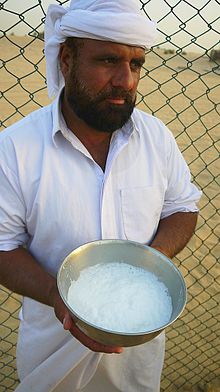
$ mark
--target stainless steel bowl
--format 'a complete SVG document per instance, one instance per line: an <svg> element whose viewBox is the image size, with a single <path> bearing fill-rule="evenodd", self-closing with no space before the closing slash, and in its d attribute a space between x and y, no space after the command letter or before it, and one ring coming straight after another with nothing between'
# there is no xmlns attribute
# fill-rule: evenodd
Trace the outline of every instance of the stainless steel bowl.
<svg viewBox="0 0 220 392"><path fill-rule="evenodd" d="M138 345L151 340L164 330L167 326L172 324L180 315L185 307L186 299L186 287L182 276L179 270L173 263L173 262L161 253L148 246L134 242L125 240L100 240L83 245L76 249L67 256L63 262L58 272L57 279L58 290L64 302L69 309L77 325L82 331L93 339L101 343L109 345L126 347ZM166 286L172 299L173 311L169 322L156 329L146 331L139 333L119 333L101 328L85 320L73 310L67 300L68 290L72 280L76 280L79 277L80 271L89 266L101 263L122 262L122 261L131 265L141 267L155 274Z"/></svg>

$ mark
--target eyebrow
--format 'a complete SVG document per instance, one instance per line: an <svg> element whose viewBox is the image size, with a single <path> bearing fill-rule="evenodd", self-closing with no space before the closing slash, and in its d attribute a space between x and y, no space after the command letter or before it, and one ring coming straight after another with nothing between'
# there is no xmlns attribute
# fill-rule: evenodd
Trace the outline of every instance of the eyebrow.
<svg viewBox="0 0 220 392"><path fill-rule="evenodd" d="M118 53L109 52L105 52L107 53L94 54L94 59L100 59L111 58L120 59L118 60L123 59L123 54L122 56L117 54ZM131 59L131 61L137 61L141 63L143 65L145 62L145 56L142 55L140 56L137 55L137 56L134 55Z"/></svg>

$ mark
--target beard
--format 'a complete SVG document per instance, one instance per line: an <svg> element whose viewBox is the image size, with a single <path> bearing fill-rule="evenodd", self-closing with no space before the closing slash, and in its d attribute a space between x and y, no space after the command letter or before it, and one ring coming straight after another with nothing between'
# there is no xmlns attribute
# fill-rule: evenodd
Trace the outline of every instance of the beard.
<svg viewBox="0 0 220 392"><path fill-rule="evenodd" d="M106 132L111 133L125 125L132 113L135 106L136 96L135 98L127 91L119 87L114 87L106 89L96 94L87 88L77 75L76 69L71 72L69 83L66 83L65 90L67 100L70 107L75 114L89 126L101 132ZM107 99L117 98L124 99L124 103L119 105L111 103Z"/></svg>

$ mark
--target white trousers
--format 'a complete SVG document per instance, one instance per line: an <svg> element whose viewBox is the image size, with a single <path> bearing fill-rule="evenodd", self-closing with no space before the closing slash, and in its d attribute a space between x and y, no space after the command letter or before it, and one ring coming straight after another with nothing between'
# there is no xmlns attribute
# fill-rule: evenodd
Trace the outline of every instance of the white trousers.
<svg viewBox="0 0 220 392"><path fill-rule="evenodd" d="M162 333L152 341L142 345L131 348L125 348L123 354L103 354L100 358L96 372L89 383L83 389L73 389L73 379L79 378L80 373L82 379L82 373L81 371L83 363L71 371L52 391L57 392L110 392L160 392L160 380L164 361L165 343L165 334Z"/></svg>
<svg viewBox="0 0 220 392"><path fill-rule="evenodd" d="M160 392L160 379L164 360L165 342L165 336L164 332L151 341L141 345L124 349L122 354L101 354L90 351L70 335L69 331L64 331L62 325L56 318L51 308L29 299L25 305L24 316L21 320L19 337L17 345L17 362L18 374L21 381L15 392L127 392ZM33 316L33 305L35 311Z"/></svg>

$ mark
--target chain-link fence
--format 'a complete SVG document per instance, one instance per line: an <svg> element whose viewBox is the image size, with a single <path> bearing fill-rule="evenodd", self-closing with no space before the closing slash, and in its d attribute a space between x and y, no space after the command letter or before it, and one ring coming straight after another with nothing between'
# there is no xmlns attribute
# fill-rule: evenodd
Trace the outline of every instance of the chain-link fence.
<svg viewBox="0 0 220 392"><path fill-rule="evenodd" d="M150 18L158 21L158 45L146 53L146 62L139 88L138 107L162 119L172 131L190 167L194 182L204 191L200 206L201 211L195 235L188 245L175 260L185 278L188 289L188 303L182 316L167 331L167 349L161 387L163 391L214 391L220 377L219 302L220 283L218 262L220 253L219 238L220 229L219 210L220 203L219 196L220 169L219 160L220 120L219 113L220 91L220 48L219 41L220 19L220 2L216 0L195 0L191 2L184 0L150 0L140 2L143 10ZM43 27L47 0L32 0L17 2L10 0L5 0L0 3L0 49L1 54L0 67L1 86L0 113L0 125L2 129L13 123L28 113L48 103L45 79L45 63L43 51ZM1 343L0 350L0 391L13 391L17 383L15 356L18 322L17 318L20 305L20 297L2 287L0 294L1 311L0 316ZM57 3L68 5L68 1L57 1Z"/></svg>

